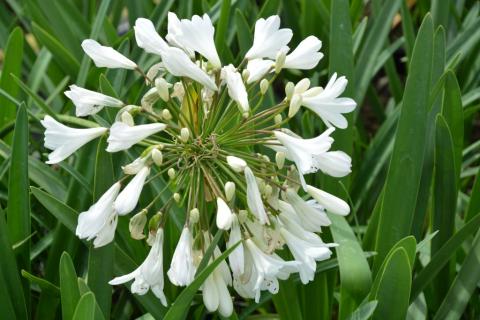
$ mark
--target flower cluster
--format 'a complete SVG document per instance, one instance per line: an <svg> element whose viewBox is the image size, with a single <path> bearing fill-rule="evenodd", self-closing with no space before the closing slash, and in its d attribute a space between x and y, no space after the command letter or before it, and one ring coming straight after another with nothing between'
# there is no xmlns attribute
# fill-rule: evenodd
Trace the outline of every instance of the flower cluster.
<svg viewBox="0 0 480 320"><path fill-rule="evenodd" d="M201 287L206 308L228 317L233 311L230 286L242 297L258 300L262 291L278 292L278 279L284 279L297 272L303 284L315 279L316 261L330 258L332 243L324 243L317 233L331 223L326 212L347 216L350 209L344 201L305 182L304 175L319 171L334 177L342 177L350 173L351 158L342 151L332 151L332 131L348 126L344 114L352 111L356 105L352 99L340 97L347 84L346 78L333 75L325 87L311 87L308 79L285 85L285 98L276 105L266 107L264 97L282 68L306 70L316 67L322 57L320 40L313 36L306 37L292 52L288 46L292 36L291 29L281 28L278 15L260 19L255 24L253 44L239 65L222 65L214 41L214 28L208 15L179 20L173 12L168 14L168 34L163 38L158 34L152 22L143 18L137 19L134 27L136 44L159 59L145 72L138 65L117 51L90 39L83 42L81 46L97 67L133 69L145 80L147 88L140 102L135 104L73 85L64 94L74 103L78 117L94 116L106 107L119 109L114 122L110 127L76 128L67 127L50 116L44 117L42 124L45 128L45 147L51 149L47 163L53 164L64 160L89 141L108 134L107 153L130 149L139 157L122 167L124 175L86 211L79 215L76 233L81 239L92 240L95 247L103 246L113 241L118 218L139 210L130 220L130 232L133 239L146 239L151 248L144 262L132 273L113 279L110 283L115 286L133 280L130 291L144 295L149 289L166 305L162 248L165 224L175 204L185 212L184 227L166 274L173 285L186 286L192 282L217 229L224 231L226 248L235 247L229 257L212 272ZM317 137L305 139L284 127L302 106L309 109L323 121L328 129ZM142 208L137 208L143 187L157 177L163 177L167 187ZM173 196L157 212L151 212L163 192L172 192ZM288 248L294 260L288 261L278 255L278 250ZM220 256L220 248L216 245L210 260ZM307 201L298 192L312 198Z"/></svg>

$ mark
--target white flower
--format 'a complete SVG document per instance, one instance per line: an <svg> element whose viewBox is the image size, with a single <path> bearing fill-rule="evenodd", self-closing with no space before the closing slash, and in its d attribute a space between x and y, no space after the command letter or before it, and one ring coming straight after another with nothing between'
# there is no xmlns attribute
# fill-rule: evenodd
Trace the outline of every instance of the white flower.
<svg viewBox="0 0 480 320"><path fill-rule="evenodd" d="M318 90L318 88L311 88L302 94L302 105L306 107L315 113L324 121L327 126L334 126L343 129L347 127L348 123L346 119L343 115L344 113L348 113L354 110L356 106L355 100L348 98L338 98L344 91L348 82L344 76L337 78L336 72L329 81L324 90Z"/></svg>
<svg viewBox="0 0 480 320"><path fill-rule="evenodd" d="M114 278L114 279L109 282L110 285L117 285L122 284L134 279L131 288L132 293L143 295L147 293L150 288L155 295L161 302L165 306L167 306L166 298L163 292L164 285L163 268L163 254L162 250L163 244L163 229L158 229L154 241L153 245L147 257L139 267L129 274Z"/></svg>
<svg viewBox="0 0 480 320"><path fill-rule="evenodd" d="M197 15L194 15L191 20L183 19L178 23L178 18L174 19L174 13L169 13L169 24L172 16L172 21L178 28L173 27L176 32L168 37L168 39L173 40L173 43L180 44L181 48L186 48L199 53L203 56L217 69L221 67L221 63L214 42L214 32L215 30L209 17L206 13L201 17Z"/></svg>
<svg viewBox="0 0 480 320"><path fill-rule="evenodd" d="M179 77L187 77L196 81L207 87L212 90L216 91L217 87L214 81L198 66L193 62L190 59L185 52L180 49L173 47L168 47L162 54L162 59L166 69L173 75Z"/></svg>
<svg viewBox="0 0 480 320"><path fill-rule="evenodd" d="M227 284L220 271L218 266L206 280L203 285L202 292L203 290L203 299L205 306L209 312L218 311L224 317L228 317L232 314L233 310L233 303L228 290Z"/></svg>
<svg viewBox="0 0 480 320"><path fill-rule="evenodd" d="M107 140L108 144L106 151L111 152L115 152L128 149L137 143L151 135L161 131L165 129L166 125L162 123L154 123L134 126L130 126L122 122L115 122L110 129L110 133Z"/></svg>
<svg viewBox="0 0 480 320"><path fill-rule="evenodd" d="M301 198L295 191L291 189L287 189L286 194L286 200L293 208L298 217L303 228L311 232L320 232L322 226L329 226L331 222L324 211L317 209L310 205ZM280 210L284 211L284 206L280 205Z"/></svg>
<svg viewBox="0 0 480 320"><path fill-rule="evenodd" d="M65 91L64 93L74 104L76 108L76 116L79 117L91 115L96 113L103 109L104 106L115 107L121 107L123 104L123 102L115 98L93 91L82 88L75 85L71 85L69 91Z"/></svg>
<svg viewBox="0 0 480 320"><path fill-rule="evenodd" d="M327 260L331 255L331 251L324 245L314 245L294 235L284 228L281 228L280 231L296 261L302 262L298 269L300 277L303 284L306 284L314 279L316 268L316 261Z"/></svg>
<svg viewBox="0 0 480 320"><path fill-rule="evenodd" d="M193 240L192 235L188 227L184 227L183 229L172 258L170 268L167 273L171 283L177 286L186 286L190 284L193 280L195 275L196 269L194 263L193 250L192 248L193 244Z"/></svg>
<svg viewBox="0 0 480 320"><path fill-rule="evenodd" d="M135 23L134 30L135 34L135 38L138 46L146 51L146 52L161 55L168 47L167 43L162 39L155 29L154 24L150 20L143 18L138 18Z"/></svg>
<svg viewBox="0 0 480 320"><path fill-rule="evenodd" d="M333 177L343 177L347 175L351 172L351 159L349 155L342 151L330 151L323 154L319 155L319 169L324 173L329 175Z"/></svg>
<svg viewBox="0 0 480 320"><path fill-rule="evenodd" d="M246 54L245 57L250 60L257 58L265 58L275 59L278 51L289 43L293 35L292 30L287 28L283 29L279 29L280 25L280 18L277 16L271 16L265 20L262 18L258 20L255 25L254 38L253 45Z"/></svg>
<svg viewBox="0 0 480 320"><path fill-rule="evenodd" d="M308 185L306 189L309 195L313 198L323 207L329 212L340 215L345 216L350 213L350 209L348 204L343 200L333 195L312 186Z"/></svg>
<svg viewBox="0 0 480 320"><path fill-rule="evenodd" d="M286 56L285 65L284 63L283 68L288 69L302 69L306 70L314 68L316 66L323 56L323 54L319 51L322 45L320 40L314 36L309 36L302 41L295 49L295 50Z"/></svg>
<svg viewBox="0 0 480 320"><path fill-rule="evenodd" d="M228 164L234 171L239 172L239 173L245 171L243 170L247 167L247 163L242 159L234 156L227 156L226 159Z"/></svg>
<svg viewBox="0 0 480 320"><path fill-rule="evenodd" d="M194 52L191 48L187 47L186 47L179 42L179 36L180 36L182 32L181 27L181 23L176 14L172 12L169 12L168 15L168 28L167 26L168 34L166 35L166 39L169 43L169 44L173 46L181 49L185 51L189 57L193 58L194 56Z"/></svg>
<svg viewBox="0 0 480 320"><path fill-rule="evenodd" d="M261 251L250 238L245 241L245 246L253 263L254 273L253 270L251 276L254 282L253 289L255 293L255 301L258 302L260 297L261 290L267 290L274 295L278 292L279 286L278 279L286 280L290 273L297 272L300 264L296 261L285 261L275 254L269 255L265 254L262 250Z"/></svg>
<svg viewBox="0 0 480 320"><path fill-rule="evenodd" d="M102 46L96 40L88 39L83 41L81 46L85 52L94 62L97 67L117 68L130 69L136 69L138 65L117 51L110 47Z"/></svg>
<svg viewBox="0 0 480 320"><path fill-rule="evenodd" d="M231 269L234 277L239 276L244 273L244 252L243 245L241 242L228 257ZM229 238L226 245L228 249L234 246L238 242L242 240L242 237L239 223L237 218L234 214L230 233Z"/></svg>
<svg viewBox="0 0 480 320"><path fill-rule="evenodd" d="M138 172L122 191L118 196L114 203L114 207L116 211L119 215L125 215L131 212L135 208L137 204L146 179L150 172L150 167L144 167Z"/></svg>
<svg viewBox="0 0 480 320"><path fill-rule="evenodd" d="M87 211L80 213L76 230L76 235L81 239L87 239L87 241L95 238L93 243L95 247L100 247L109 243L113 240L117 223L117 215L114 210L113 203L120 190L120 183L117 182L104 193L97 202L90 207Z"/></svg>
<svg viewBox="0 0 480 320"><path fill-rule="evenodd" d="M104 134L108 129L103 127L83 129L71 128L60 123L50 116L47 115L41 122L45 130L44 144L47 149L54 150L48 156L49 160L45 163L52 164L58 163L60 162L68 157L81 147L92 140Z"/></svg>
<svg viewBox="0 0 480 320"><path fill-rule="evenodd" d="M236 70L234 66L230 64L230 65L226 66L222 68L222 79L224 79L227 85L229 96L239 105L243 112L249 112L249 104L247 92L240 73Z"/></svg>
<svg viewBox="0 0 480 320"><path fill-rule="evenodd" d="M253 59L248 61L246 69L247 70L249 75L247 79L247 84L250 84L259 80L265 76L272 68L274 66L274 62L270 60L257 59Z"/></svg>
<svg viewBox="0 0 480 320"><path fill-rule="evenodd" d="M139 157L132 162L122 167L123 172L128 175L134 175L138 173L139 171L145 167L148 157Z"/></svg>
<svg viewBox="0 0 480 320"><path fill-rule="evenodd" d="M219 229L225 230L229 230L231 226L233 219L233 215L230 208L228 206L222 198L218 197L217 198L217 209L216 220L216 224Z"/></svg>
<svg viewBox="0 0 480 320"><path fill-rule="evenodd" d="M270 224L264 207L259 189L257 183L256 179L251 169L247 166L244 170L247 187L247 203L250 210L255 216L261 224Z"/></svg>

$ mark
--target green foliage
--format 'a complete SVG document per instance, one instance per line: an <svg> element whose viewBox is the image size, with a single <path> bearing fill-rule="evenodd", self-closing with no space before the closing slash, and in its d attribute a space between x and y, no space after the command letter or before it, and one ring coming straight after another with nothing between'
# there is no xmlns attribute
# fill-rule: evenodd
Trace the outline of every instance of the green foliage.
<svg viewBox="0 0 480 320"><path fill-rule="evenodd" d="M174 11L182 18L207 12L216 26L215 40L222 62L237 64L252 44L255 19L279 13L283 27L294 29L291 50L306 36L313 34L322 40L324 57L316 70L287 74L294 83L307 76L314 84L324 85L335 71L349 80L345 95L354 98L359 106L348 116L349 128L334 132L335 149L346 151L353 159L352 175L338 183L319 173L307 181L349 201L352 213L347 217L331 216L332 226L321 237L339 244L332 259L318 263L316 279L304 287L296 275L281 283L277 296L264 291L258 303L235 296L233 319L406 319L478 319L480 315L478 283L480 279L480 145L479 139L480 81L480 5L474 1L291 0L115 1L28 1L10 0L0 3L0 208L0 300L2 319L191 319L220 318L208 314L197 291L214 266L227 257L231 249L212 260L214 245L224 246L224 233L218 232L196 275L196 280L186 288L175 288L166 281L167 308L152 294L132 295L129 284L112 288L107 282L115 276L131 272L144 260L148 247L128 236L128 219L121 216L115 242L98 250L75 236L78 213L86 210L119 176L119 168L133 156L105 153L105 139L92 143L58 166L45 165L47 151L43 146L43 128L38 121L47 114L75 127L95 127L97 122L108 126L114 118L107 110L99 112L94 120L73 118L72 103L62 94L69 83L100 91L125 101L137 101L146 88L137 74L96 68L80 47L82 39L91 38L120 50L146 70L156 61L134 46L134 32L118 33L118 27L139 17L149 17L164 36L168 11ZM165 225L164 261L170 260L185 217L184 209L172 205L172 218ZM308 111L301 110L291 123L291 130L312 137L326 128ZM286 80L279 75L265 97L271 101L283 100ZM151 197L169 186L161 177L154 179L145 192ZM165 203L171 196L170 192L161 198Z"/></svg>

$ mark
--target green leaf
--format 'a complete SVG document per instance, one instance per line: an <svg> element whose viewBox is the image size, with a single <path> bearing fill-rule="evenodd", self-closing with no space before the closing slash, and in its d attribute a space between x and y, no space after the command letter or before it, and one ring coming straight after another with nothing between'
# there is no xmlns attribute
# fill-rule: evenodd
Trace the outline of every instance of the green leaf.
<svg viewBox="0 0 480 320"><path fill-rule="evenodd" d="M222 54L225 49L226 43L226 37L228 26L229 18L230 14L231 0L223 0L222 2L219 20L216 25L215 44L216 47L220 56L224 56Z"/></svg>
<svg viewBox="0 0 480 320"><path fill-rule="evenodd" d="M22 103L19 108L16 119L12 145L11 162L9 174L8 191L8 200L7 219L8 233L10 237L10 243L14 244L22 241L30 237L31 231L30 204L30 199L28 189L29 185L28 172L28 148L29 138L28 117L25 105ZM30 270L30 239L16 251L18 266L21 269ZM26 301L29 301L29 283L25 280L23 284L24 292Z"/></svg>
<svg viewBox="0 0 480 320"><path fill-rule="evenodd" d="M34 92L24 83L19 78L12 74L11 77L12 77L14 81L24 92L30 96L38 107L39 107L47 114L58 120L56 115L54 111L52 110L50 106L45 103L42 98L41 98Z"/></svg>
<svg viewBox="0 0 480 320"><path fill-rule="evenodd" d="M291 279L289 279L284 281L280 281L278 294L273 295L272 299L274 303L276 309L281 319L290 320L302 319L306 318L302 314L300 307L300 300L298 294L298 285Z"/></svg>
<svg viewBox="0 0 480 320"><path fill-rule="evenodd" d="M205 281L210 274L222 261L226 259L231 252L241 243L239 242L233 246L226 250L217 258L212 262L197 275L192 283L184 289L172 304L170 308L165 316L164 320L168 320L181 319L186 312L190 306L194 296L197 292L200 287Z"/></svg>
<svg viewBox="0 0 480 320"><path fill-rule="evenodd" d="M480 213L480 168L479 168L473 185L467 210L465 216L465 220L466 222L470 221L473 217L479 213Z"/></svg>
<svg viewBox="0 0 480 320"><path fill-rule="evenodd" d="M77 222L76 223L77 216L77 212L73 209L57 199L50 194L36 187L31 187L31 192L43 206L63 224L74 233L76 228Z"/></svg>
<svg viewBox="0 0 480 320"><path fill-rule="evenodd" d="M378 234L376 243L378 255L375 260L374 267L374 274L392 246L399 240L410 233L411 226L415 209L415 202L419 188L423 162L423 158L426 135L426 123L430 88L431 60L433 48L433 26L431 17L427 15L421 25L415 45L409 70L411 70L407 78L404 98L395 139L394 147L388 171L379 223Z"/></svg>
<svg viewBox="0 0 480 320"><path fill-rule="evenodd" d="M94 319L95 315L95 297L93 293L92 292L88 292L81 296L75 309L73 316L73 320L79 320Z"/></svg>
<svg viewBox="0 0 480 320"><path fill-rule="evenodd" d="M235 11L235 21L237 38L238 44L240 49L237 56L243 57L252 44L253 40L251 33L250 27L244 15L241 10L237 9Z"/></svg>
<svg viewBox="0 0 480 320"><path fill-rule="evenodd" d="M73 263L68 253L64 252L60 259L59 273L60 277L60 291L61 295L62 317L64 319L72 319L76 310L77 303L79 303L80 297L79 289L77 281L77 277Z"/></svg>
<svg viewBox="0 0 480 320"><path fill-rule="evenodd" d="M30 281L30 283L38 285L42 292L45 292L54 296L60 296L60 288L47 280L38 277L22 269L21 273L23 277L29 281Z"/></svg>
<svg viewBox="0 0 480 320"><path fill-rule="evenodd" d="M377 306L378 302L378 301L374 300L366 303L358 307L351 315L346 318L346 320L365 320L370 319L370 318L373 314Z"/></svg>

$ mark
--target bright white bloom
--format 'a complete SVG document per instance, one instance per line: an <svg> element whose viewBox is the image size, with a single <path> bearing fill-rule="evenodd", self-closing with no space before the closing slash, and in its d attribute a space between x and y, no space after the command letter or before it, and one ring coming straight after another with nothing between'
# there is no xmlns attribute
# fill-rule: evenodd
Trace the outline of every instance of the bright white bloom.
<svg viewBox="0 0 480 320"><path fill-rule="evenodd" d="M54 150L48 156L47 164L55 164L64 160L85 144L98 137L103 135L108 129L103 127L84 129L71 128L60 123L50 116L48 115L40 122L46 130L45 131L44 144L47 149Z"/></svg>
<svg viewBox="0 0 480 320"><path fill-rule="evenodd" d="M343 200L335 196L324 191L309 185L308 184L306 190L309 195L313 198L323 207L329 212L340 215L345 216L350 213L350 209L348 204Z"/></svg>
<svg viewBox="0 0 480 320"><path fill-rule="evenodd" d="M288 189L286 192L286 200L293 208L301 223L302 227L308 231L313 232L319 232L323 226L329 226L331 222L324 211L319 210L313 207L303 200L294 190Z"/></svg>
<svg viewBox="0 0 480 320"><path fill-rule="evenodd" d="M80 213L76 230L76 235L81 239L85 239L88 241L95 238L93 243L95 248L103 246L109 243L113 240L117 222L117 215L113 207L113 203L119 192L121 185L117 182L104 193L97 202L90 207L87 211Z"/></svg>
<svg viewBox="0 0 480 320"><path fill-rule="evenodd" d="M91 115L96 113L103 109L104 106L113 107L121 107L123 104L123 102L115 98L93 91L82 88L75 85L70 85L70 90L63 92L74 104L76 108L76 116L81 117Z"/></svg>
<svg viewBox="0 0 480 320"><path fill-rule="evenodd" d="M314 245L294 235L284 228L282 227L280 231L289 249L292 253L296 261L302 262L298 268L301 281L305 284L314 279L316 268L316 261L326 260L331 257L331 252L329 248L324 245Z"/></svg>
<svg viewBox="0 0 480 320"><path fill-rule="evenodd" d="M247 167L247 163L242 159L234 156L227 156L226 159L228 164L234 171L239 172L239 173L245 171L243 170Z"/></svg>
<svg viewBox="0 0 480 320"><path fill-rule="evenodd" d="M170 268L167 273L168 277L172 283L177 286L186 286L190 284L193 280L195 275L196 269L194 262L193 251L193 238L189 228L188 227L184 227L172 258Z"/></svg>
<svg viewBox="0 0 480 320"><path fill-rule="evenodd" d="M222 79L224 79L227 85L229 96L239 105L243 112L249 112L249 104L247 92L240 73L236 70L234 66L230 64L230 65L226 66L222 68Z"/></svg>
<svg viewBox="0 0 480 320"><path fill-rule="evenodd" d="M148 157L139 157L129 164L122 166L122 168L123 172L128 175L134 175L138 173L139 171L145 167Z"/></svg>
<svg viewBox="0 0 480 320"><path fill-rule="evenodd" d="M268 224L270 223L268 219L267 214L264 207L259 189L257 183L257 181L251 169L247 166L244 170L247 187L247 203L250 210L255 216L261 224Z"/></svg>
<svg viewBox="0 0 480 320"><path fill-rule="evenodd" d="M291 53L287 55L283 68L288 69L304 69L306 70L314 68L319 62L324 55L319 51L322 45L320 40L314 36L309 36L302 41Z"/></svg>
<svg viewBox="0 0 480 320"><path fill-rule="evenodd" d="M129 274L117 277L110 281L109 284L114 285L122 284L134 279L131 288L132 293L143 295L147 293L150 288L155 295L161 302L165 306L167 306L167 301L163 291L164 286L163 265L163 229L158 229L156 233L153 245L147 257L139 267Z"/></svg>
<svg viewBox="0 0 480 320"><path fill-rule="evenodd" d="M144 167L138 172L122 191L118 196L114 203L114 207L116 211L119 215L125 215L133 211L137 204L146 179L150 172L150 167Z"/></svg>
<svg viewBox="0 0 480 320"><path fill-rule="evenodd" d="M348 113L354 110L356 106L355 101L350 98L338 98L344 91L348 82L346 78L342 76L337 79L337 73L333 74L326 87L322 90L318 90L318 88L311 88L302 94L302 105L306 107L315 113L324 121L327 126L334 126L343 129L347 127L348 123L346 119L343 115L344 113Z"/></svg>
<svg viewBox="0 0 480 320"><path fill-rule="evenodd" d="M216 224L219 229L225 230L229 230L231 226L233 219L233 214L228 206L222 198L218 197L217 198L217 209L216 220Z"/></svg>
<svg viewBox="0 0 480 320"><path fill-rule="evenodd" d="M320 163L319 169L323 172L333 177L343 177L347 175L351 172L351 159L349 155L342 151L330 151L323 154L319 155L319 165Z"/></svg>
<svg viewBox="0 0 480 320"><path fill-rule="evenodd" d="M185 52L180 49L173 47L168 47L162 54L162 59L166 69L173 75L179 77L187 77L196 81L207 87L212 90L216 91L218 89L214 81L198 66L193 62L190 59Z"/></svg>
<svg viewBox="0 0 480 320"><path fill-rule="evenodd" d="M230 266L232 270L234 277L239 276L244 273L244 250L243 245L241 242L228 257ZM227 248L231 248L233 246L242 239L239 221L235 215L233 217L232 225L229 238L227 242Z"/></svg>
<svg viewBox="0 0 480 320"><path fill-rule="evenodd" d="M137 64L130 60L120 53L112 48L100 45L96 40L88 39L83 41L81 46L85 52L94 62L97 67L117 68L130 69L137 69Z"/></svg>
<svg viewBox="0 0 480 320"><path fill-rule="evenodd" d="M182 33L181 26L181 22L178 18L176 14L172 12L168 12L168 34L166 35L166 39L170 45L181 49L185 51L189 57L193 58L194 56L194 51L190 48L185 46L180 43L179 39Z"/></svg>
<svg viewBox="0 0 480 320"><path fill-rule="evenodd" d="M215 30L208 15L204 13L203 17L196 15L193 16L191 20L185 19L181 20L178 26L177 32L168 39L174 39L174 43L178 43L182 48L186 48L199 53L207 59L212 64L214 68L218 69L222 66L214 42L214 32ZM174 15L174 13L169 13L169 18ZM177 21L178 19L172 19L172 22Z"/></svg>
<svg viewBox="0 0 480 320"><path fill-rule="evenodd" d="M138 46L146 51L146 52L154 54L161 55L168 47L167 43L164 41L156 31L152 21L144 18L138 18L135 23L134 29L135 33L135 38Z"/></svg>
<svg viewBox="0 0 480 320"><path fill-rule="evenodd" d="M280 29L280 18L277 16L271 16L266 19L258 19L255 25L254 38L253 45L245 55L246 59L265 58L275 59L278 51L289 43L293 35L292 30L287 28Z"/></svg>
<svg viewBox="0 0 480 320"><path fill-rule="evenodd" d="M206 280L203 285L203 299L205 306L209 312L218 311L224 317L228 317L232 314L233 310L233 303L228 290L226 281L222 276L222 274L218 266Z"/></svg>
<svg viewBox="0 0 480 320"><path fill-rule="evenodd" d="M141 141L151 135L163 131L166 127L166 125L162 123L154 123L134 126L130 126L122 122L115 122L110 129L110 133L107 140L108 144L106 151L111 152L115 152L128 149L137 143Z"/></svg>
<svg viewBox="0 0 480 320"><path fill-rule="evenodd" d="M253 59L248 61L246 71L247 69L249 75L247 79L247 84L250 84L257 81L261 79L271 70L274 65L274 61L265 59L266 60L260 59Z"/></svg>

